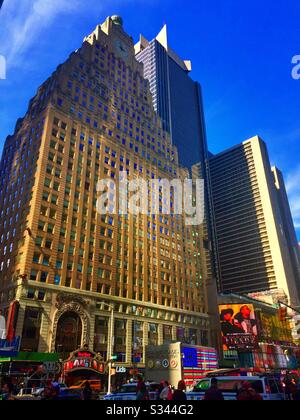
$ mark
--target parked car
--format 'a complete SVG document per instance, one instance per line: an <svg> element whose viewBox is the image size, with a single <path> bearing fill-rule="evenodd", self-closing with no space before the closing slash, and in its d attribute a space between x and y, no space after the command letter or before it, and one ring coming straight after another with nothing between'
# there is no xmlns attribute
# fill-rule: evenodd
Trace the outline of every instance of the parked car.
<svg viewBox="0 0 300 420"><path fill-rule="evenodd" d="M130 401L136 401L137 399L137 383L130 383L132 384L127 384L122 386L119 390L109 395L104 396L104 400L109 401L121 401L125 400ZM146 383L146 385L149 397L149 400L153 401L158 399L158 392L159 384L157 383Z"/></svg>
<svg viewBox="0 0 300 420"><path fill-rule="evenodd" d="M75 389L66 388L62 390L61 390L57 399L60 400L81 400L81 392Z"/></svg>
<svg viewBox="0 0 300 420"><path fill-rule="evenodd" d="M32 389L32 395L35 397L43 397L44 393L44 387L40 387L42 388L36 388ZM61 392L68 389L67 385L63 383L59 383L60 391Z"/></svg>
<svg viewBox="0 0 300 420"><path fill-rule="evenodd" d="M82 380L78 382L75 385L70 387L69 389L72 390L82 390L87 382L90 384L92 391L96 393L100 393L102 390L101 381L99 380Z"/></svg>
<svg viewBox="0 0 300 420"><path fill-rule="evenodd" d="M234 377L225 376L223 377L217 377L219 390L222 392L225 400L236 400L238 392L242 387L243 383L247 382L262 396L263 400L284 400L285 398L283 388L281 382L277 379L273 377L261 376L263 377L254 377L232 376ZM212 377L208 377L199 381L192 391L187 393L187 398L192 401L203 400L205 393L211 386Z"/></svg>
<svg viewBox="0 0 300 420"><path fill-rule="evenodd" d="M16 396L16 400L28 400L41 399L41 397L37 397L33 395L33 393L34 389L30 388L22 388Z"/></svg>
<svg viewBox="0 0 300 420"><path fill-rule="evenodd" d="M31 389L22 389L17 396L16 399L21 400L42 400L44 395L44 388L35 388ZM61 389L60 387L59 395L54 399L59 400L81 400L81 394L80 390L75 390L77 389L72 390L68 388L65 384L61 384Z"/></svg>

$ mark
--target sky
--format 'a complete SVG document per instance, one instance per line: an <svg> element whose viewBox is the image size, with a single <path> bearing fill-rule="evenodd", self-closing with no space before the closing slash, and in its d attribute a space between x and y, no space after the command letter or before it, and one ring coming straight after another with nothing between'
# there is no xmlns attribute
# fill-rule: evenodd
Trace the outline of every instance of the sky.
<svg viewBox="0 0 300 420"><path fill-rule="evenodd" d="M6 80L0 80L0 154L7 135L13 132L16 120L25 114L30 99L35 93L38 87L72 51L80 47L83 38L109 15L119 14L123 17L125 29L137 41L140 33L150 40L154 38L166 22L168 26L170 46L183 58L192 60L193 66L192 77L200 82L203 90L209 148L214 154L258 134L265 140L268 146L271 162L282 170L285 178L299 241L300 240L300 81L292 78L292 58L300 53L300 4L299 0L225 0L28 0L5 0L0 13L0 55L5 57L7 65Z"/></svg>

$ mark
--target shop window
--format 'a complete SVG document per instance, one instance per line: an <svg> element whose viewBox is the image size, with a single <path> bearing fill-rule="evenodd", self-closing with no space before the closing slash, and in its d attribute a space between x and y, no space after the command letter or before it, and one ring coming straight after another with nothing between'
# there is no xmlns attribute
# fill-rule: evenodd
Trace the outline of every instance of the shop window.
<svg viewBox="0 0 300 420"><path fill-rule="evenodd" d="M149 329L148 334L149 344L152 345L158 345L158 325L156 324L149 324Z"/></svg>

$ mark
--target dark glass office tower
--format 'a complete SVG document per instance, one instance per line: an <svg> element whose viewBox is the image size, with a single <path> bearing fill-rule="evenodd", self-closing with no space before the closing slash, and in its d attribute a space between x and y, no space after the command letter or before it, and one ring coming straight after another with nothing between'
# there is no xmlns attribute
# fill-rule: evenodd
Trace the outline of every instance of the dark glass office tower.
<svg viewBox="0 0 300 420"><path fill-rule="evenodd" d="M166 24L156 38L150 42L141 35L139 42L135 45L136 59L144 64L144 77L149 80L155 110L161 118L165 130L170 133L172 144L177 147L180 164L190 170L193 178L202 178L205 182L205 222L203 226L203 235L208 273L208 285L209 307L214 307L215 303L210 300L215 294L217 284L220 284L217 261L214 255L215 246L212 241L211 215L209 170L208 165L208 155L202 95L200 84L192 79L189 74L193 68L191 62L182 60L170 47L168 43L167 27ZM216 329L220 319L215 319L215 323Z"/></svg>
<svg viewBox="0 0 300 420"><path fill-rule="evenodd" d="M172 49L168 46L167 27L165 26L156 38L149 43L142 35L139 42L135 46L137 60L144 63L144 77L150 81L150 87L153 98L154 108L161 118L163 122L164 129L170 133L173 145L177 146L182 165L190 169L195 164L202 163L204 169L207 156L207 149L201 88L199 84L191 79L189 75L191 68L191 62L180 59Z"/></svg>

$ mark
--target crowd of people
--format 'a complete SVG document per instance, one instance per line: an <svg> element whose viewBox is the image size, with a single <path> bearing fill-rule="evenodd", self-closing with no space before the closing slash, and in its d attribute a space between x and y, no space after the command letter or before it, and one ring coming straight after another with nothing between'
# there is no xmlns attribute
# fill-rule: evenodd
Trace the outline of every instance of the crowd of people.
<svg viewBox="0 0 300 420"><path fill-rule="evenodd" d="M187 401L186 390L186 385L184 381L180 381L176 390L172 389L172 388L168 381L162 381L157 390L158 401ZM149 400L149 396L146 384L141 376L138 378L137 393L137 401L145 401Z"/></svg>
<svg viewBox="0 0 300 420"><path fill-rule="evenodd" d="M41 400L51 401L52 400L58 400L61 394L61 384L52 377L47 380L41 396ZM0 400L17 400L16 395L17 393L15 387L9 380L3 383L0 394ZM94 395L89 381L86 381L77 398L85 401L93 399Z"/></svg>
<svg viewBox="0 0 300 420"><path fill-rule="evenodd" d="M184 381L179 382L177 389L173 389L167 381L162 381L159 388L157 391L158 400L163 401L187 401L186 390L186 385ZM261 401L263 400L262 396L251 383L246 380L242 384L241 388L236 390L236 401ZM300 382L297 384L295 380L291 375L287 374L283 381L285 396L286 400L300 400ZM203 400L206 401L221 401L225 400L223 393L219 388L219 383L217 378L212 378L210 388L205 393ZM145 401L149 400L149 397L146 385L141 376L138 380L137 393L137 400L141 401Z"/></svg>
<svg viewBox="0 0 300 420"><path fill-rule="evenodd" d="M187 397L186 392L187 388L185 382L180 380L176 389L172 388L168 381L162 381L156 391L158 401L186 401ZM236 399L239 401L259 401L263 400L261 395L250 382L246 380L242 383L242 387L236 391ZM300 382L298 383L293 375L287 373L282 382L283 383L286 400L300 400ZM45 386L42 397L43 400L58 400L60 393L60 384L53 378L49 378ZM223 393L219 388L219 383L217 378L212 378L210 388L206 390L203 400L210 401L221 401L225 400ZM137 401L146 401L150 400L148 388L142 376L139 376L137 384ZM8 381L3 383L0 395L0 400L15 400L14 385ZM81 390L80 399L86 401L93 399L93 391L89 381L86 381L83 388Z"/></svg>

